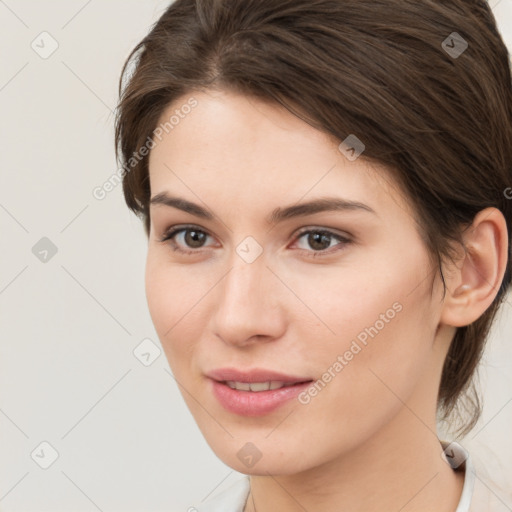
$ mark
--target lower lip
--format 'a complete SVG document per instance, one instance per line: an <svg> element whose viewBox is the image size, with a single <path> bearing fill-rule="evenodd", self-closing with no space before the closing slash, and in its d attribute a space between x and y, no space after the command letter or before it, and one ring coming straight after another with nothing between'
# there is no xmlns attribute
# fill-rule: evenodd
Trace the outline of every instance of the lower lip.
<svg viewBox="0 0 512 512"><path fill-rule="evenodd" d="M285 387L279 389L256 392L248 391L241 391L231 388L226 384L210 379L212 383L213 391L214 396L218 399L222 406L229 411L244 416L259 416L267 414L273 411L290 400L294 398L311 385L312 381Z"/></svg>

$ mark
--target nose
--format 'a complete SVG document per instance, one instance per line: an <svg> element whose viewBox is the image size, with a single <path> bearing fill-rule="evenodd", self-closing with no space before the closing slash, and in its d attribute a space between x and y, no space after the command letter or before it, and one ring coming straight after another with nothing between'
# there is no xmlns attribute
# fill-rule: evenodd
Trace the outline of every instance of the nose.
<svg viewBox="0 0 512 512"><path fill-rule="evenodd" d="M213 320L213 333L227 344L242 346L256 342L267 342L277 339L284 334L286 318L284 307L282 284L270 269L266 265L266 260L262 257L251 263L246 262L236 256L230 270L216 288L216 294L213 299L216 305Z"/></svg>

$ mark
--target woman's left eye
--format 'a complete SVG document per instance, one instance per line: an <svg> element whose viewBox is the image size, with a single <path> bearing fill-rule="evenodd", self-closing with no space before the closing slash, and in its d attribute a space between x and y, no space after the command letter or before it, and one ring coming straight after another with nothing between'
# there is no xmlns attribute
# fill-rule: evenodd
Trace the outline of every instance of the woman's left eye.
<svg viewBox="0 0 512 512"><path fill-rule="evenodd" d="M334 240L338 240L338 243L333 245L345 246L351 241L347 238L327 230L319 229L311 229L301 232L297 237L297 241L308 235L305 239L307 244L314 249L312 256L315 257L327 253L327 250L334 246L330 244ZM333 251L329 251L328 254L332 252Z"/></svg>
<svg viewBox="0 0 512 512"><path fill-rule="evenodd" d="M173 250L185 254L190 254L199 253L198 249L205 247L204 243L209 236L205 231L192 226L176 228L169 228L159 241L163 243L169 241ZM334 246L344 246L352 242L348 238L324 229L309 229L300 233L295 237L295 241L299 241L304 238L307 244L312 250L301 248L300 249L309 253L314 257L332 253L332 251L326 251L333 247L331 243L334 239L338 241ZM181 238L181 243L177 243L177 238ZM183 246L189 248L184 250Z"/></svg>

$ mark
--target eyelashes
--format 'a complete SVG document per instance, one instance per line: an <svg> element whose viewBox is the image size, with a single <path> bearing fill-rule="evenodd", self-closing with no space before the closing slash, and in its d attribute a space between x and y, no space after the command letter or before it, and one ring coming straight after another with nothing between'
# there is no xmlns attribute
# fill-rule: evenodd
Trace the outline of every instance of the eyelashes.
<svg viewBox="0 0 512 512"><path fill-rule="evenodd" d="M297 233L293 240L293 244L302 239L306 240L306 245L312 248L312 244L321 244L328 242L329 247L321 249L297 249L309 257L318 257L327 256L344 249L346 245L352 243L351 239L329 230L325 228L306 228ZM174 252L186 255L196 255L201 253L203 249L210 246L204 246L193 248L182 243L181 245L177 243L176 238L185 234L183 242L186 242L186 233L194 234L194 238L188 242L197 241L197 238L205 240L210 236L205 230L201 229L196 226L190 225L191 226L172 227L166 230L165 234L157 241L169 245ZM330 245L333 240L339 242L333 246Z"/></svg>
<svg viewBox="0 0 512 512"><path fill-rule="evenodd" d="M166 232L160 240L160 242L164 243L170 240L171 244L170 243L171 247L174 251L186 254L191 254L198 253L201 247L195 250L191 250L183 249L177 244L175 239L177 235L188 232L199 233L204 235L209 236L204 230L198 229L193 226L187 226L189 227L172 228Z"/></svg>

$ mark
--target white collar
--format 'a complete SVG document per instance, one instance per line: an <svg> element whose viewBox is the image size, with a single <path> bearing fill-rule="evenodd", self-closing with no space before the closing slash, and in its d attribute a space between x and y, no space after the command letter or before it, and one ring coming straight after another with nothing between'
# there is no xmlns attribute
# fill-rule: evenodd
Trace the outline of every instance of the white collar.
<svg viewBox="0 0 512 512"><path fill-rule="evenodd" d="M469 512L470 510L475 484L476 474L470 455L458 442L452 442L440 441L443 448L443 457L455 471L464 471L465 475L463 488L458 506L455 512Z"/></svg>

